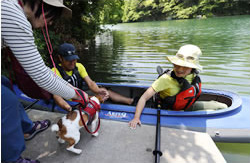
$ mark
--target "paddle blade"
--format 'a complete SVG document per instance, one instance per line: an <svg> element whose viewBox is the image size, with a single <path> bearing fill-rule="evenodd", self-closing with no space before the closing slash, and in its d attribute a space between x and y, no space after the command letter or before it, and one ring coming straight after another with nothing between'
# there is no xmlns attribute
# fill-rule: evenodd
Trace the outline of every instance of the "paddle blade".
<svg viewBox="0 0 250 163"><path fill-rule="evenodd" d="M157 72L159 75L163 73L163 68L162 70L161 66L157 66L156 71L157 69Z"/></svg>

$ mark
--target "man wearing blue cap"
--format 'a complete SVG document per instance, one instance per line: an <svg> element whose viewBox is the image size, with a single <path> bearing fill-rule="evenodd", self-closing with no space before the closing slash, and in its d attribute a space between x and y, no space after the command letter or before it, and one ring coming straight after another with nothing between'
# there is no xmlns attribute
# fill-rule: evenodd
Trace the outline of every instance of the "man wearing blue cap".
<svg viewBox="0 0 250 163"><path fill-rule="evenodd" d="M61 63L56 66L56 74L61 77L68 82L73 86L78 88L82 88L83 84L83 82L85 82L91 91L96 94L100 94L104 96L103 97L107 99L108 97L113 101L119 103L124 103L129 105L133 103L133 99L122 96L110 90L108 90L104 88L99 88L95 82L89 77L87 72L85 68L82 64L77 62L79 58L75 51L75 47L71 44L67 43L65 43L59 46L59 54L58 56ZM54 96L55 102L62 108L69 111L71 110L71 106L59 96L55 95ZM51 71L55 71L54 67Z"/></svg>

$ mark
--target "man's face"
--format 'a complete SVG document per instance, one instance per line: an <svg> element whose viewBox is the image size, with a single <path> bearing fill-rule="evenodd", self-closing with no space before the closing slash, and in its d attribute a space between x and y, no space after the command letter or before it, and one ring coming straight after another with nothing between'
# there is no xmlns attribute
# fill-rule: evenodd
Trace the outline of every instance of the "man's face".
<svg viewBox="0 0 250 163"><path fill-rule="evenodd" d="M62 57L60 57L61 59L60 58L61 64L64 70L69 71L71 71L75 68L77 60L76 59L71 61L66 60Z"/></svg>

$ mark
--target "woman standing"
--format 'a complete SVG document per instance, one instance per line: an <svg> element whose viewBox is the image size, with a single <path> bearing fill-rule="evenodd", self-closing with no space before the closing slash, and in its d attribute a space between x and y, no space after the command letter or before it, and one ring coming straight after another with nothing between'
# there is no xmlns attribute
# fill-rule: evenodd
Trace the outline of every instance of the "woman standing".
<svg viewBox="0 0 250 163"><path fill-rule="evenodd" d="M25 71L38 86L51 93L61 96L66 99L70 99L72 98L80 100L80 96L87 97L87 95L83 91L82 95L77 95L73 87L61 78L54 75L51 71L45 64L35 45L32 28L42 28L52 24L54 20L62 16L71 16L71 10L63 5L63 0L1 0L1 31L2 47L7 46L13 54ZM1 113L1 131L2 135L1 139L2 145L1 153L3 162L34 163L36 163L40 161L21 158L21 154L25 149L25 143L24 138L29 139L33 138L38 133L48 128L50 124L49 120L33 122L28 117L14 92L10 89L8 80L6 77L2 77L2 81L1 98L2 102Z"/></svg>

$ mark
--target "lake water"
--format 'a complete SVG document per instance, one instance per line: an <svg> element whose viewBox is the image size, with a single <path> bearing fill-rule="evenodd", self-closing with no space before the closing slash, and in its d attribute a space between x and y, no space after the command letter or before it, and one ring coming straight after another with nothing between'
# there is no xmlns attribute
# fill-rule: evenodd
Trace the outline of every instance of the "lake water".
<svg viewBox="0 0 250 163"><path fill-rule="evenodd" d="M250 15L244 16L223 17L204 19L179 20L152 22L132 23L119 24L114 26L105 26L111 31L96 37L96 46L85 50L81 56L81 61L85 66L91 78L97 82L115 83L126 84L145 85L150 86L157 77L156 68L159 65L165 69L173 67L166 59L166 55L175 55L180 46L187 44L194 44L199 46L203 53L200 59L200 63L204 69L200 74L203 86L203 88L210 88L231 91L243 96L250 96ZM217 143L217 145L228 162L250 162L250 144L235 144Z"/></svg>

